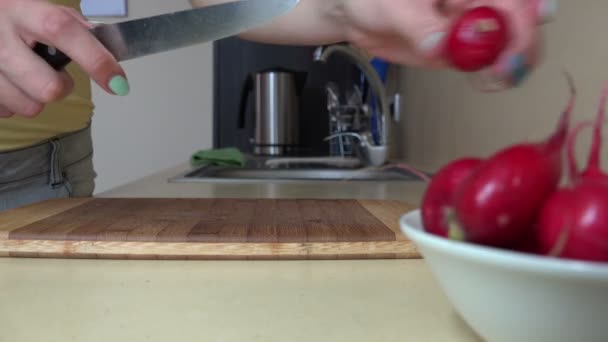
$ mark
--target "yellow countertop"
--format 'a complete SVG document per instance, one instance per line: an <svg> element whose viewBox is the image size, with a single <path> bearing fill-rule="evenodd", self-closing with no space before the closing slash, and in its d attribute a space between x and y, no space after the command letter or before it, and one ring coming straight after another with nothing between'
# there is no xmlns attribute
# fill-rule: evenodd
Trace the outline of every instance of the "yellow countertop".
<svg viewBox="0 0 608 342"><path fill-rule="evenodd" d="M454 311L423 260L309 261L133 261L22 259L0 259L0 341L28 342L33 341L223 341L294 341L480 341ZM185 164L99 195L99 197L198 197L341 198L392 199L418 204L425 184L412 182L394 183L374 183L342 182L330 183L218 184L208 183L168 184L167 179L186 170Z"/></svg>

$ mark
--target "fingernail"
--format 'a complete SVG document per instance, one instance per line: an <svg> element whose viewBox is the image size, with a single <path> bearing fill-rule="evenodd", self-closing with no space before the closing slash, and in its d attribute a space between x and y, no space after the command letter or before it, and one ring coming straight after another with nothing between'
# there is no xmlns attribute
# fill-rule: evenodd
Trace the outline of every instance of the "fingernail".
<svg viewBox="0 0 608 342"><path fill-rule="evenodd" d="M433 52L442 41L446 33L442 32L435 32L426 37L420 44L420 48L423 52L428 53L429 53Z"/></svg>
<svg viewBox="0 0 608 342"><path fill-rule="evenodd" d="M128 95L130 91L130 87L128 82L126 78L120 75L117 75L112 78L109 83L109 87L115 94L120 96L124 96Z"/></svg>
<svg viewBox="0 0 608 342"><path fill-rule="evenodd" d="M523 82L528 76L530 72L530 69L526 62L526 58L523 55L519 54L515 55L509 59L508 73L510 76L512 85L517 86L523 83Z"/></svg>
<svg viewBox="0 0 608 342"><path fill-rule="evenodd" d="M538 7L538 15L540 24L545 24L550 22L554 20L557 12L558 6L558 0L540 0Z"/></svg>

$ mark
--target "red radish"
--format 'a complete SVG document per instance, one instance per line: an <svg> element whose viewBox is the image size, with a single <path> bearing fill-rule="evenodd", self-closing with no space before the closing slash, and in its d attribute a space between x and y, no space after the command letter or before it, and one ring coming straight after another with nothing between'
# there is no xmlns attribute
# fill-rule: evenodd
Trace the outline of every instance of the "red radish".
<svg viewBox="0 0 608 342"><path fill-rule="evenodd" d="M510 247L524 236L537 221L539 211L545 201L557 188L562 176L563 147L568 136L569 126L576 93L572 80L567 74L570 87L571 96L568 105L562 114L556 130L546 141L533 143L522 143L510 146L498 152L482 163L458 188L454 203L456 221L451 226L464 240L495 247Z"/></svg>
<svg viewBox="0 0 608 342"><path fill-rule="evenodd" d="M481 164L482 160L478 158L463 158L451 162L439 170L433 178L424 194L421 208L423 224L425 230L433 234L448 238L449 224L448 219L452 210L453 198L455 190L460 183L470 175L477 166Z"/></svg>
<svg viewBox="0 0 608 342"><path fill-rule="evenodd" d="M567 188L560 190L551 197L542 209L539 221L538 239L542 253L558 257L591 261L601 261L608 262L608 207L608 189L606 185L592 182L582 182L573 189Z"/></svg>
<svg viewBox="0 0 608 342"><path fill-rule="evenodd" d="M603 92L599 111L593 127L594 131L587 167L583 172L577 173L576 164L574 157L574 146L576 138L583 128L588 127L587 123L580 124L571 134L568 143L568 154L572 183L569 187L561 189L552 195L541 210L538 228L538 239L542 253L564 258L592 261L608 262L608 175L601 170L600 163L600 153L602 141L602 127L605 121L606 101L608 97L608 83Z"/></svg>
<svg viewBox="0 0 608 342"><path fill-rule="evenodd" d="M445 49L445 55L448 61L455 67L466 72L470 72L477 71L494 63L498 58L509 42L510 38L510 34L506 19L502 13L492 7L484 6L480 6L472 9L464 13L453 26L447 37Z"/></svg>

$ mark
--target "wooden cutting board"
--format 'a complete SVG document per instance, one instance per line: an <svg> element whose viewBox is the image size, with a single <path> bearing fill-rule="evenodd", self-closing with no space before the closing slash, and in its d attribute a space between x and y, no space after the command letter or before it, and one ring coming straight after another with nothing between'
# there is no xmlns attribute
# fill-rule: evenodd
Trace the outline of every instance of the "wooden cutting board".
<svg viewBox="0 0 608 342"><path fill-rule="evenodd" d="M90 198L51 200L0 214L0 256L7 257L132 259L364 259L387 258L421 258L415 247L399 230L399 218L414 207L397 201L360 200L278 199L197 199Z"/></svg>

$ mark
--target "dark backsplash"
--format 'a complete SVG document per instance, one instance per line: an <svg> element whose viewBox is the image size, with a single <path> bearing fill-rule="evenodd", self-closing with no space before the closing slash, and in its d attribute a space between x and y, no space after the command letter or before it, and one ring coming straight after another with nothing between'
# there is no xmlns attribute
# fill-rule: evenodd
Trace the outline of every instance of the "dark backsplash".
<svg viewBox="0 0 608 342"><path fill-rule="evenodd" d="M350 89L359 82L360 73L358 69L341 56L335 55L325 64L312 61L316 46L293 46L262 44L247 41L233 37L214 42L214 148L236 147L247 153L252 151L250 140L254 134L254 97L250 95L247 110L245 129L238 129L239 105L242 89L248 75L264 69L280 67L302 72L307 72L308 76L300 102L300 141L304 148L301 155L325 156L329 154L329 145L322 140L329 134L329 127L325 86L329 80L339 85L341 90Z"/></svg>

